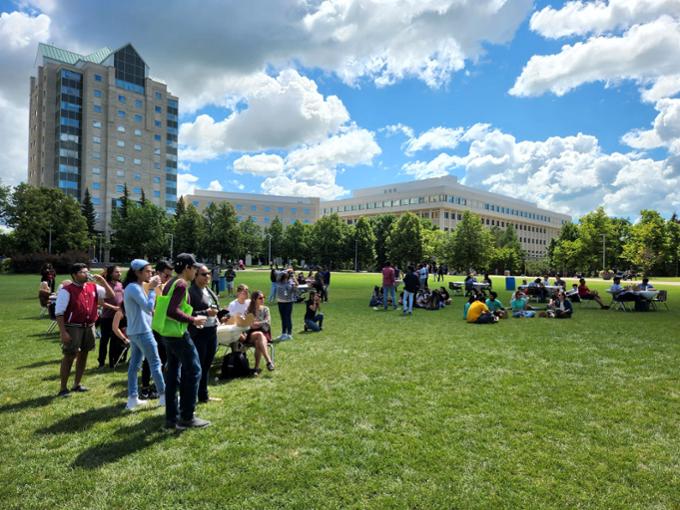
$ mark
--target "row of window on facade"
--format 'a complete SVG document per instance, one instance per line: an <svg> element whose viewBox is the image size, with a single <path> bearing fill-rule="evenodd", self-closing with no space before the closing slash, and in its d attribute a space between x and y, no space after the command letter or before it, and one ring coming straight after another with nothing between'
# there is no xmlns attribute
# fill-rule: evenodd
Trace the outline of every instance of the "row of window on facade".
<svg viewBox="0 0 680 510"><path fill-rule="evenodd" d="M245 208L253 212L259 211L257 205L251 205ZM270 206L260 206L263 212L272 212L273 208ZM244 211L244 204L235 204L236 211ZM298 214L298 207L290 207L289 210L290 214ZM276 212L279 214L284 214L286 208L282 207L276 207ZM311 214L311 209L307 208L303 208L301 212L305 215ZM201 201L193 200L191 204L195 207L199 207ZM214 204L211 201L210 204Z"/></svg>

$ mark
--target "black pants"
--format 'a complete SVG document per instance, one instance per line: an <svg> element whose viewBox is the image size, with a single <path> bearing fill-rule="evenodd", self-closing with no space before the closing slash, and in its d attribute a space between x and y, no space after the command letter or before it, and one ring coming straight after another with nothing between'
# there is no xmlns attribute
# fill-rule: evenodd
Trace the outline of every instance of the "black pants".
<svg viewBox="0 0 680 510"><path fill-rule="evenodd" d="M113 318L100 318L100 333L101 335L99 348L98 361L100 366L104 366L106 364L107 352L108 349L109 367L112 368L125 348L124 342L114 334L112 330ZM127 359L127 354L120 360L123 362Z"/></svg>
<svg viewBox="0 0 680 510"><path fill-rule="evenodd" d="M212 327L205 327L201 329L191 327L191 336L199 356L199 362L201 366L201 376L198 388L198 401L203 402L208 401L208 383L210 368L214 359L217 349L217 326Z"/></svg>
<svg viewBox="0 0 680 510"><path fill-rule="evenodd" d="M211 288L215 293L215 294L219 295L219 277L217 280L213 280L211 283Z"/></svg>
<svg viewBox="0 0 680 510"><path fill-rule="evenodd" d="M164 342L162 340L160 335L153 330L153 336L157 343L158 351L161 362L161 370L165 379L165 368L167 360L167 356ZM141 385L142 389L146 389L150 387L151 378L151 374L150 369L148 362L145 357L143 361L142 368Z"/></svg>
<svg viewBox="0 0 680 510"><path fill-rule="evenodd" d="M282 326L282 334L292 335L292 316L293 302L278 302L278 307L281 318Z"/></svg>

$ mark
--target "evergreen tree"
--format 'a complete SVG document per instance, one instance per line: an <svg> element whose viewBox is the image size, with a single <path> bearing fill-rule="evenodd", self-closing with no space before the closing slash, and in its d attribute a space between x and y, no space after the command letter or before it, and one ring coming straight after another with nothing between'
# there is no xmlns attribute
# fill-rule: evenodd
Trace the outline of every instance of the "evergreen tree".
<svg viewBox="0 0 680 510"><path fill-rule="evenodd" d="M120 215L123 219L127 218L128 212L130 205L129 192L128 188L127 183L124 183L123 197L122 195L119 210Z"/></svg>
<svg viewBox="0 0 680 510"><path fill-rule="evenodd" d="M92 237L95 235L96 213L91 198L90 194L89 189L86 188L81 206L81 211L86 220L89 236Z"/></svg>
<svg viewBox="0 0 680 510"><path fill-rule="evenodd" d="M175 211L175 220L178 220L184 213L186 209L183 198L184 197L180 196L176 204Z"/></svg>
<svg viewBox="0 0 680 510"><path fill-rule="evenodd" d="M171 220L162 208L147 201L143 204L130 204L126 219L119 214L113 214L111 226L113 231L112 238L114 256L120 260L129 260L133 258L144 258L154 260L168 255L168 241L166 233L171 229Z"/></svg>
<svg viewBox="0 0 680 510"><path fill-rule="evenodd" d="M174 244L175 253L192 253L199 257L203 257L204 253L203 244L205 240L205 220L192 204L186 207L185 211L181 216L175 220Z"/></svg>
<svg viewBox="0 0 680 510"><path fill-rule="evenodd" d="M223 202L218 206L210 205L204 213L206 228L207 232L206 245L214 258L218 254L224 260L234 260L238 258L240 245L240 232L236 215L234 208L230 203Z"/></svg>
<svg viewBox="0 0 680 510"><path fill-rule="evenodd" d="M143 187L141 190L140 203L143 207L146 203L146 198L145 193Z"/></svg>

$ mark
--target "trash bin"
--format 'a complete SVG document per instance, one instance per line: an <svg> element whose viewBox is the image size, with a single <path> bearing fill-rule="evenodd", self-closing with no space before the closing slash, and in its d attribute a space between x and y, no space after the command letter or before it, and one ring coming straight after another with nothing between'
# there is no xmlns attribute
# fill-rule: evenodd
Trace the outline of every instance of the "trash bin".
<svg viewBox="0 0 680 510"><path fill-rule="evenodd" d="M515 277L511 277L509 276L505 278L505 289L508 291L514 291L515 289L516 282L515 281Z"/></svg>
<svg viewBox="0 0 680 510"><path fill-rule="evenodd" d="M219 292L222 292L226 290L226 277L224 276L220 276L219 279Z"/></svg>

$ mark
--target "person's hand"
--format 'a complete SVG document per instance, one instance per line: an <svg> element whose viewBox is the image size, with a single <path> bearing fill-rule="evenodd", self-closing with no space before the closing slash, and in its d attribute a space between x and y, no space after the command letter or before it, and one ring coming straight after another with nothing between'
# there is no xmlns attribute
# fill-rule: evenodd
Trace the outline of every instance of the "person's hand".
<svg viewBox="0 0 680 510"><path fill-rule="evenodd" d="M206 322L207 318L206 316L196 316L194 319L193 325L198 328L200 328L204 326Z"/></svg>
<svg viewBox="0 0 680 510"><path fill-rule="evenodd" d="M150 290L154 289L160 285L160 276L158 275L156 275L152 277L149 282L149 288Z"/></svg>
<svg viewBox="0 0 680 510"><path fill-rule="evenodd" d="M71 341L71 337L69 333L65 330L61 333L61 341L65 344L69 344Z"/></svg>
<svg viewBox="0 0 680 510"><path fill-rule="evenodd" d="M122 338L123 342L125 345L129 345L130 343L129 339L127 338Z"/></svg>
<svg viewBox="0 0 680 510"><path fill-rule="evenodd" d="M216 316L218 312L217 309L213 308L211 308L207 310L206 315L209 317L214 317Z"/></svg>
<svg viewBox="0 0 680 510"><path fill-rule="evenodd" d="M92 275L94 280L95 281L101 285L106 284L108 284L107 283L104 277L100 274L94 274Z"/></svg>

